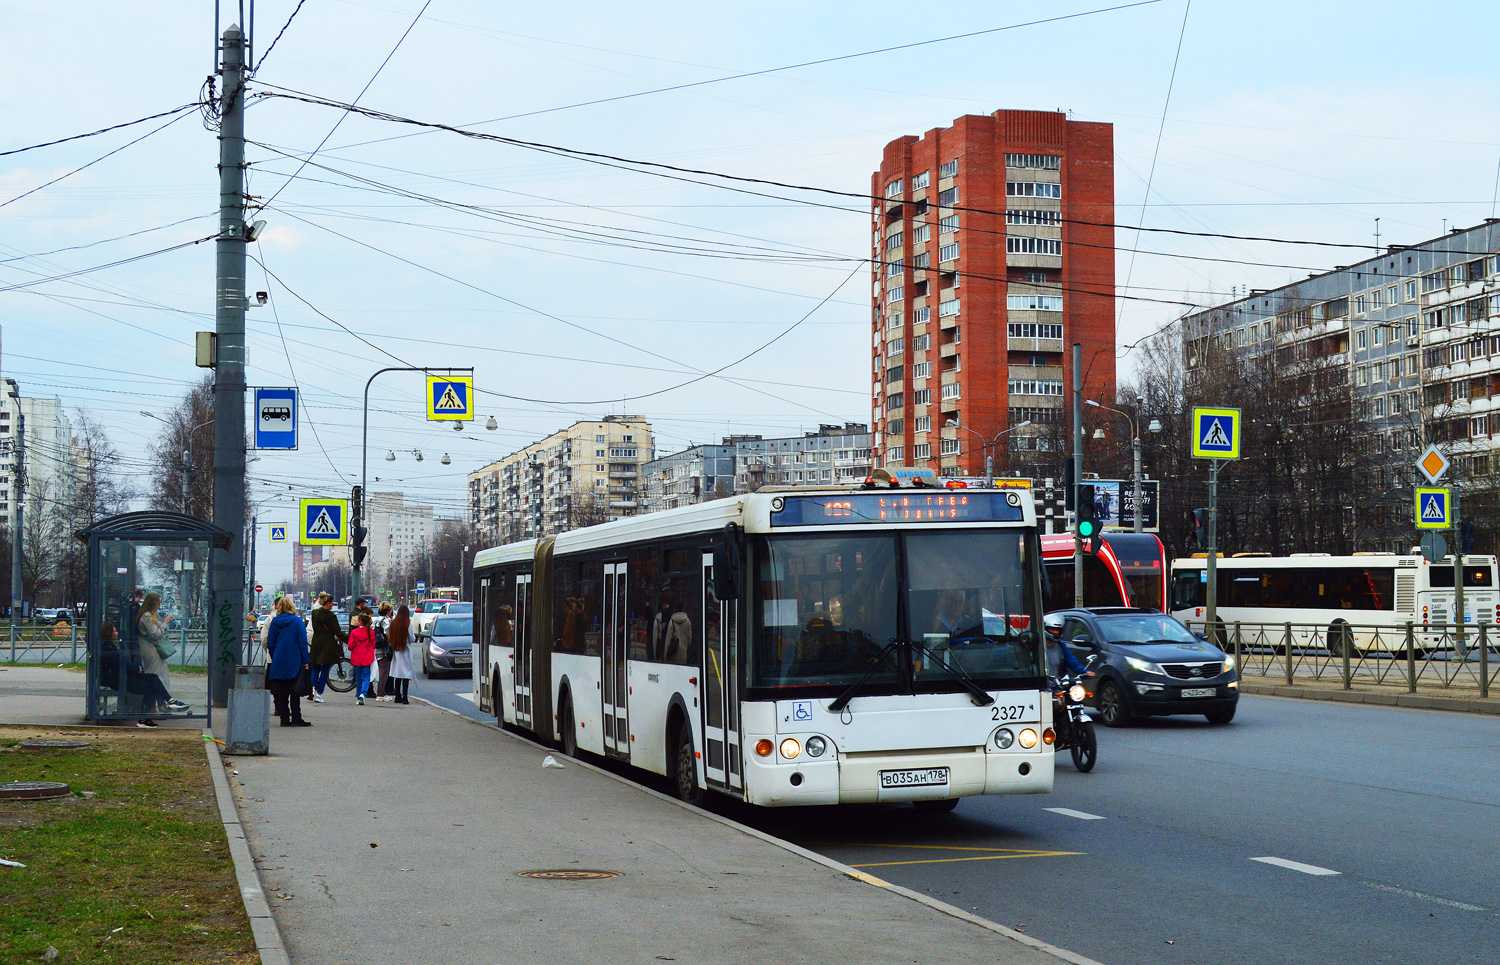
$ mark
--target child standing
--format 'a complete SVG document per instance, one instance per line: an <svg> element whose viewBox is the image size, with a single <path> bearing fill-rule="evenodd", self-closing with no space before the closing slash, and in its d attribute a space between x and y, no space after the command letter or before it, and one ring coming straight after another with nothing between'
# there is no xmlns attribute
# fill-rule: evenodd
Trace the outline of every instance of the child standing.
<svg viewBox="0 0 1500 965"><path fill-rule="evenodd" d="M356 624L349 634L350 662L354 671L357 703L363 706L371 681L371 669L375 661L376 639L371 627L373 620L368 612L355 614L353 619Z"/></svg>
<svg viewBox="0 0 1500 965"><path fill-rule="evenodd" d="M388 641L393 653L390 669L390 683L395 703L409 704L408 690L411 679L414 674L412 655L410 647L410 612L407 606L402 604L397 612L387 632Z"/></svg>

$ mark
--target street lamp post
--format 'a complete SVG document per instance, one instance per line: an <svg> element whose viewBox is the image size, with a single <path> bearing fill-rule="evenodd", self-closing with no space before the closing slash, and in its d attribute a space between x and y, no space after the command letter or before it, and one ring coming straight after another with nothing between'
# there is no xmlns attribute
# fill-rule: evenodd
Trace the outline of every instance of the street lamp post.
<svg viewBox="0 0 1500 965"><path fill-rule="evenodd" d="M192 462L193 435L200 429L215 424L212 419L191 428L186 434L181 472L182 478L182 510L184 514L188 514L189 498L190 469ZM177 428L175 424L169 420L148 411L140 410L141 415L155 420L172 427Z"/></svg>
<svg viewBox="0 0 1500 965"><path fill-rule="evenodd" d="M1086 400L1087 405L1115 413L1126 419L1131 428L1131 444L1133 460L1133 474L1134 518L1133 531L1137 533L1143 532L1142 467L1142 445L1135 418L1124 411L1105 405L1093 400ZM1161 432L1160 420L1153 419L1148 427L1149 431Z"/></svg>
<svg viewBox="0 0 1500 965"><path fill-rule="evenodd" d="M951 418L945 423L949 426L967 431L980 439L985 460L986 487L993 487L994 480L993 461L993 449L998 443L1001 438L1009 433L1032 424L1030 420L1025 420L1013 426L998 433L992 438L988 440L979 432L962 424L955 418Z"/></svg>

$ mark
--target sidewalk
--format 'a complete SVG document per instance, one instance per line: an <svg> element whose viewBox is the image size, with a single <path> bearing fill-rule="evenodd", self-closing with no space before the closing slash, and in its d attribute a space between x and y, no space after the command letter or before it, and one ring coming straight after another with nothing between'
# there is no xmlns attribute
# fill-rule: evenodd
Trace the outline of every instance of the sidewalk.
<svg viewBox="0 0 1500 965"><path fill-rule="evenodd" d="M1033 965L1086 960L1063 952L1053 954L909 899L898 890L866 883L704 814L559 756L565 769L542 768L546 751L425 704L354 706L348 696L332 695L329 703L306 707L312 729L272 729L271 756L227 758L244 828L292 962L302 965L462 963L783 962L1023 963ZM617 871L603 880L540 880L519 876L528 870Z"/></svg>
<svg viewBox="0 0 1500 965"><path fill-rule="evenodd" d="M0 722L44 726L80 726L91 724L85 717L87 682L84 672L60 668L53 665L0 667ZM165 716L155 718L160 728L202 730L205 722L201 719L188 720ZM130 721L103 725L133 727ZM216 724L223 711L214 714Z"/></svg>

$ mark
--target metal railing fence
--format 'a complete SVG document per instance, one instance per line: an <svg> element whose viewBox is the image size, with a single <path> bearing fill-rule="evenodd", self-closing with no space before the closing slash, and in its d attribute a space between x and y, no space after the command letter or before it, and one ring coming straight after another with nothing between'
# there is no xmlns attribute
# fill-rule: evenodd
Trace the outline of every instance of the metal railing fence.
<svg viewBox="0 0 1500 965"><path fill-rule="evenodd" d="M1209 640L1233 656L1241 678L1278 678L1288 686L1307 681L1338 681L1345 690L1366 686L1404 688L1407 693L1417 693L1419 685L1445 690L1474 689L1481 698L1488 698L1500 671L1500 627L1492 624L1443 624L1359 625L1340 622L1328 625L1226 621L1211 629L1204 621L1187 621L1190 629L1207 633Z"/></svg>

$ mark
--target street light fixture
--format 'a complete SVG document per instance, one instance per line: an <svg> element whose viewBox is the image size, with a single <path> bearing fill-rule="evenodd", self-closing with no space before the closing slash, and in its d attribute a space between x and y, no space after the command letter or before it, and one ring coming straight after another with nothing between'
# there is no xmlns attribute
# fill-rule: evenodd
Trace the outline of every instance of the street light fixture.
<svg viewBox="0 0 1500 965"><path fill-rule="evenodd" d="M499 428L497 420L494 416L490 416L487 420L485 428L490 431L494 431Z"/></svg>
<svg viewBox="0 0 1500 965"><path fill-rule="evenodd" d="M983 435L974 429L964 426L955 418L948 418L946 425L969 432L980 439L985 460L986 487L992 487L994 481L992 448L998 444L999 439L1011 432L1032 424L1032 420L1025 420L1007 429L1003 430L987 441Z"/></svg>
<svg viewBox="0 0 1500 965"><path fill-rule="evenodd" d="M1135 418L1128 413L1092 400L1085 400L1086 405L1116 413L1126 419L1131 428L1131 444L1133 460L1133 492L1134 496L1133 531L1137 533L1143 532L1142 473L1142 448ZM1163 430L1159 419L1152 419L1147 429L1154 433ZM1105 438L1103 429L1096 429L1093 436L1095 440Z"/></svg>

